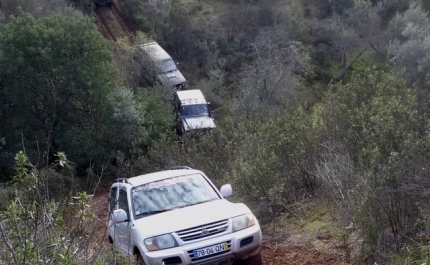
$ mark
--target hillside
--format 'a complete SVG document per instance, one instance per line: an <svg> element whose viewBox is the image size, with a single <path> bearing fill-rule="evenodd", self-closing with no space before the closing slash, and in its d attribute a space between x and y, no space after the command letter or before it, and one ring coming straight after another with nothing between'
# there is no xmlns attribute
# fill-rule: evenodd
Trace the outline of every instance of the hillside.
<svg viewBox="0 0 430 265"><path fill-rule="evenodd" d="M265 238L263 256L266 264L307 263L414 265L430 263L429 243L430 233L430 172L427 167L430 162L430 30L429 1L332 0L212 0L118 0L111 6L94 6L91 0L0 0L0 183L0 230L1 236L0 259L16 264L21 259L31 263L52 259L55 264L107 263L118 258L114 252L87 252L98 247L90 238L96 232L88 222L96 220L103 230L104 214L89 209L91 194L96 187L107 186L118 178L125 178L182 165L202 170L219 187L230 182L234 188L234 199L250 205L264 228ZM155 40L173 57L192 88L200 88L210 104L217 127L208 133L197 133L188 137L174 132L178 116L172 113L172 90L166 86L152 85L154 65L136 44ZM103 201L103 194L98 190L94 202ZM70 249L76 249L76 255L70 257Z"/></svg>
<svg viewBox="0 0 430 265"><path fill-rule="evenodd" d="M335 234L321 239L319 235L305 229L286 229L284 238L271 235L268 227L265 232L265 243L262 252L263 262L267 265L297 265L301 264L305 265L352 265L346 260L351 259L345 256L345 251L342 250L342 242ZM105 6L98 6L95 11L96 17L96 23L100 31L107 40L115 41L119 38L128 38L133 42L133 33L123 20L115 4L111 7ZM99 197L93 198L97 206L100 202L104 202L103 198L106 194L101 193ZM188 80L193 84L198 80ZM325 222L318 225L331 225ZM102 214L101 221L107 217ZM287 232L295 234L287 236ZM98 210L105 205L99 205ZM275 236L276 240L270 238ZM287 222L286 226L289 226Z"/></svg>

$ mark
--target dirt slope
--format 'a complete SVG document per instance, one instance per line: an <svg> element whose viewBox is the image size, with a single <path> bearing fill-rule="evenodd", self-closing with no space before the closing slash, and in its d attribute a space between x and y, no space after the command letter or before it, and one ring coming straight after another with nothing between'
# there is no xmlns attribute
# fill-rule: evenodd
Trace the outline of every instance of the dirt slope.
<svg viewBox="0 0 430 265"><path fill-rule="evenodd" d="M310 247L299 245L285 245L269 244L265 244L262 250L263 264L268 265L289 265L287 264L296 265L349 265L353 263L347 263L342 255L329 253Z"/></svg>

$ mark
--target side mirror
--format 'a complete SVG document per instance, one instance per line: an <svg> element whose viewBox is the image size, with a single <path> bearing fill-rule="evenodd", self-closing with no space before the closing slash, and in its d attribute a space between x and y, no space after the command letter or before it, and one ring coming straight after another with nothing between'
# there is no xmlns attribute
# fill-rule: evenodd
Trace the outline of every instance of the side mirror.
<svg viewBox="0 0 430 265"><path fill-rule="evenodd" d="M213 113L213 111L212 111L210 102L207 102L207 106L209 115L209 117L212 117Z"/></svg>
<svg viewBox="0 0 430 265"><path fill-rule="evenodd" d="M226 184L221 187L220 191L223 196L223 197L227 198L225 197L230 197L232 194L232 188L230 184Z"/></svg>
<svg viewBox="0 0 430 265"><path fill-rule="evenodd" d="M113 210L113 215L114 223L119 223L123 222L128 221L128 217L126 213L123 209Z"/></svg>

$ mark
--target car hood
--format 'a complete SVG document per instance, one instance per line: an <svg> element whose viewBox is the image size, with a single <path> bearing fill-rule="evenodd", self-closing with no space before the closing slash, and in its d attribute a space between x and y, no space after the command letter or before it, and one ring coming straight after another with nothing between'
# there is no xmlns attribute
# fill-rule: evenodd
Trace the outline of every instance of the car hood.
<svg viewBox="0 0 430 265"><path fill-rule="evenodd" d="M175 70L175 71L164 73L159 74L158 77L162 82L164 84L162 85L173 86L186 82L186 80L179 70Z"/></svg>
<svg viewBox="0 0 430 265"><path fill-rule="evenodd" d="M214 201L169 211L145 217L134 221L135 228L139 230L144 238L145 238L181 230L197 226L201 226L215 221L219 221L251 212L245 204L239 203L232 203L224 199Z"/></svg>
<svg viewBox="0 0 430 265"><path fill-rule="evenodd" d="M212 118L208 116L199 116L195 117L183 117L183 125L186 131L197 129L211 129L216 127L214 122Z"/></svg>

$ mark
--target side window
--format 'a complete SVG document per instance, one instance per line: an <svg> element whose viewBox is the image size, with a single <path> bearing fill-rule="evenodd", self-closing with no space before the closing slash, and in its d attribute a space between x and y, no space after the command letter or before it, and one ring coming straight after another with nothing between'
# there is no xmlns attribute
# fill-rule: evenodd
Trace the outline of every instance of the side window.
<svg viewBox="0 0 430 265"><path fill-rule="evenodd" d="M111 211L115 210L117 199L116 198L118 188L116 187L112 187L114 188L111 188L109 199L109 212L113 212Z"/></svg>
<svg viewBox="0 0 430 265"><path fill-rule="evenodd" d="M128 217L129 217L129 212L128 201L127 194L126 190L120 189L119 192L118 205L119 209L123 209L126 212Z"/></svg>

